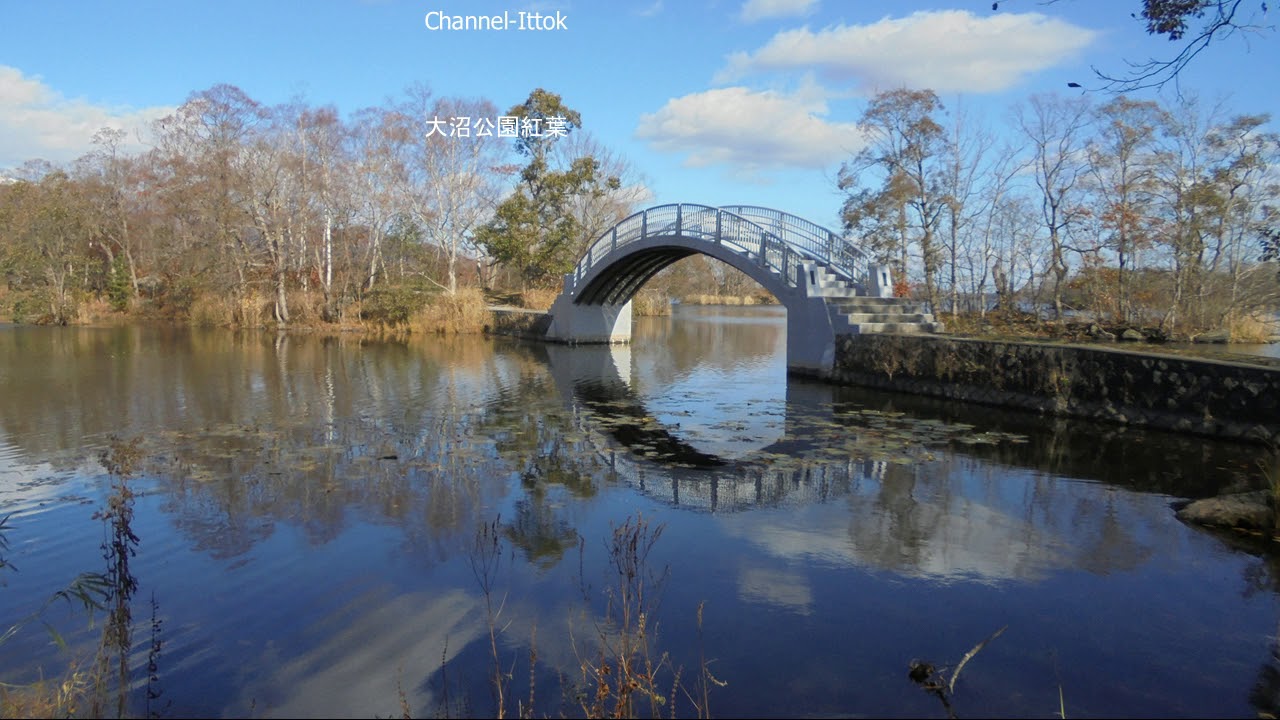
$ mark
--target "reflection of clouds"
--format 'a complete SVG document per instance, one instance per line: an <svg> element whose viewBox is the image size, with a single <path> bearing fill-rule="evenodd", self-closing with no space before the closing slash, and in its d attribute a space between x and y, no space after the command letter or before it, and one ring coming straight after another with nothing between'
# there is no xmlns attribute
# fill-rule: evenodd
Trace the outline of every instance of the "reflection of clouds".
<svg viewBox="0 0 1280 720"><path fill-rule="evenodd" d="M455 590L441 594L415 593L388 599L364 596L307 629L320 637L313 650L277 665L273 648L268 648L257 671L257 681L244 689L241 700L226 710L232 714L241 714L252 707L270 717L364 717L397 715L401 688L414 714L435 713L439 701L425 685L423 679L484 634L483 618L477 611L483 603L461 591ZM394 661L402 672L388 673L388 662Z"/></svg>
<svg viewBox="0 0 1280 720"><path fill-rule="evenodd" d="M779 559L888 570L905 575L943 580L1036 580L1052 569L1076 563L1056 528L1042 526L971 498L930 498L886 503L884 496L850 495L847 503L791 506L787 514L749 513L720 516L719 520L727 535L755 544Z"/></svg>
<svg viewBox="0 0 1280 720"><path fill-rule="evenodd" d="M915 542L903 542L896 538L891 526L893 521L885 514L873 512L858 513L849 521L848 530L854 553L863 563L913 576L953 580L968 579L992 581L1007 580L1035 580L1041 578L1049 568L1070 566L1072 562L1053 535L996 509L963 498L947 507L937 504L921 503L917 512L928 519L926 532Z"/></svg>
<svg viewBox="0 0 1280 720"><path fill-rule="evenodd" d="M741 458L779 441L785 432L785 311L771 306L740 308L711 306L699 307L680 307L680 321L667 328L660 342L638 342L630 367L641 402L665 425L678 428L675 434L698 450L725 458ZM652 322L637 324L638 333L654 332L660 326Z"/></svg>
<svg viewBox="0 0 1280 720"><path fill-rule="evenodd" d="M44 506L57 498L81 491L83 483L79 478L91 477L103 471L101 465L95 460L80 456L80 452L64 451L43 459L35 459L11 442L0 429L0 508L4 508L0 516L12 513L39 513Z"/></svg>
<svg viewBox="0 0 1280 720"><path fill-rule="evenodd" d="M738 590L740 598L746 601L761 603L788 609L803 615L810 615L813 598L811 590L806 579L802 574L761 568L743 568L738 577Z"/></svg>
<svg viewBox="0 0 1280 720"><path fill-rule="evenodd" d="M758 546L777 558L791 560L815 560L838 565L856 565L855 556L844 531L848 517L846 509L829 505L789 505L786 513L742 513L718 516L726 537L736 537Z"/></svg>
<svg viewBox="0 0 1280 720"><path fill-rule="evenodd" d="M401 690L414 717L448 716L459 712L458 703L476 702L488 686L487 674L492 668L482 596L454 588L438 594L421 591L387 598L377 589L355 598L309 626L298 643L312 647L288 658L277 644L266 645L256 663L245 663L244 673L257 679L243 688L239 699L224 706L224 716L363 718L398 716ZM499 654L514 671L527 677L530 643L536 645L538 673L555 675L571 687L580 680L582 659L598 657L603 636L616 643L615 628L607 619L567 598L543 608L499 591ZM661 647L661 633L651 625L647 636L653 647ZM448 682L448 709L438 684ZM447 678L438 675L443 663L447 666ZM482 704L468 708L472 713L486 707Z"/></svg>

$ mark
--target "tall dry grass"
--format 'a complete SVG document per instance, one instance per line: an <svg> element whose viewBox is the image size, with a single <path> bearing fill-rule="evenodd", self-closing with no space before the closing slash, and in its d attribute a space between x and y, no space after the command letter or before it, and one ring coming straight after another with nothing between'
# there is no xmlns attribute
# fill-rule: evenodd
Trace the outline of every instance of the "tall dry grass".
<svg viewBox="0 0 1280 720"><path fill-rule="evenodd" d="M519 301L521 307L529 309L546 311L549 310L555 299L561 293L558 289L542 288L532 288L526 290L520 294Z"/></svg>
<svg viewBox="0 0 1280 720"><path fill-rule="evenodd" d="M81 325L122 325L128 321L127 313L116 311L106 297L91 297L76 304L74 324Z"/></svg>
<svg viewBox="0 0 1280 720"><path fill-rule="evenodd" d="M296 289L286 293L286 300L289 312L289 324L310 327L318 326L324 324L324 297L322 292Z"/></svg>
<svg viewBox="0 0 1280 720"><path fill-rule="evenodd" d="M678 717L686 702L698 718L711 718L710 697L713 689L728 686L712 674L702 646L703 603L697 607L699 666L688 671L658 646L659 628L654 616L669 575L669 567L656 568L650 556L666 525L653 525L640 514L615 526L607 543L609 570L602 595L603 607L596 606L585 584L582 589L589 620L585 636L571 622L567 632L580 674L576 680L561 674L561 718L573 703L586 718ZM511 684L516 677L517 661L505 655L502 635L511 622L504 617L506 594L499 584L511 558L502 523L497 519L478 528L469 561L481 593L490 654L489 681L495 704L494 718L531 717L537 704L537 625L533 625L528 658L529 685L527 697L517 696ZM580 554L586 546L579 541Z"/></svg>
<svg viewBox="0 0 1280 720"><path fill-rule="evenodd" d="M79 669L73 662L64 677L58 680L43 679L30 685L14 686L0 684L0 718L67 718L81 716L89 703L93 680L90 674Z"/></svg>
<svg viewBox="0 0 1280 720"><path fill-rule="evenodd" d="M126 441L112 435L109 448L101 453L100 461L112 479L106 507L93 515L105 525L106 537L102 546L107 564L105 573L82 573L70 585L45 599L44 606L0 635L0 646L29 623L40 620L56 645L66 648L66 643L52 625L43 620L44 612L56 601L79 602L87 612L92 628L96 611L106 612L96 656L89 661L74 656L60 679L44 679L26 685L0 684L0 718L118 717L126 717L132 683L132 600L139 584L130 567L130 559L136 555L139 540L132 528L134 495L129 482L141 462L140 437ZM148 702L158 696L151 684L157 678L159 646L158 623L153 616L152 650L149 654ZM0 550L7 549L5 516L0 519ZM0 555L0 570L7 566Z"/></svg>
<svg viewBox="0 0 1280 720"><path fill-rule="evenodd" d="M482 291L477 288L460 288L454 295L439 294L432 297L424 307L413 313L408 324L408 330L413 333L481 333L490 323L490 313Z"/></svg>
<svg viewBox="0 0 1280 720"><path fill-rule="evenodd" d="M1274 320L1252 315L1245 315L1234 319L1230 322L1228 327L1231 341L1239 343L1265 343L1269 341L1280 333L1280 325Z"/></svg>
<svg viewBox="0 0 1280 720"><path fill-rule="evenodd" d="M658 291L642 290L632 298L632 311L635 316L666 316L672 313L670 301L666 294Z"/></svg>
<svg viewBox="0 0 1280 720"><path fill-rule="evenodd" d="M777 304L777 300L770 296L749 295L741 296L732 296L713 294L695 294L683 297L682 303L693 305L711 305L744 306L769 305Z"/></svg>
<svg viewBox="0 0 1280 720"><path fill-rule="evenodd" d="M230 294L200 293L192 301L188 310L188 321L193 325L205 327L231 327L254 328L264 327L271 316L272 300L259 293L249 293L239 297Z"/></svg>

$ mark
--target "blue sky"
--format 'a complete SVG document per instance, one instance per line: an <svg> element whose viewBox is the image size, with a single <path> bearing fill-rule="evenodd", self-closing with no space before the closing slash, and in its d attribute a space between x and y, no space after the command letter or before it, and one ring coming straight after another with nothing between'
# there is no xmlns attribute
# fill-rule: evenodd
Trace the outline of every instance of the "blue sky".
<svg viewBox="0 0 1280 720"><path fill-rule="evenodd" d="M1178 46L1149 36L1130 14L1140 11L1139 0L1002 0L998 12L982 0L939 2L879 2L864 0L642 0L614 2L490 0L338 0L39 2L0 0L0 169L37 157L63 163L86 151L93 132L104 125L126 128L143 140L147 122L168 113L194 91L229 82L267 105L301 97L313 105L333 104L344 114L394 98L410 83L426 83L438 96L486 97L504 111L539 86L560 94L598 141L630 160L657 203L756 204L778 207L835 227L840 200L833 187L834 173L858 146L857 118L874 91L904 86L934 88L945 104L1000 128L1010 106L1037 92L1078 93L1067 82L1098 85L1090 66L1122 73L1125 61L1171 56ZM1223 99L1234 113L1275 113L1279 107L1280 36L1272 31L1228 39L1207 49L1181 77L1180 90ZM531 12L562 18L566 29L542 31L430 31L424 16L433 11L455 16Z"/></svg>

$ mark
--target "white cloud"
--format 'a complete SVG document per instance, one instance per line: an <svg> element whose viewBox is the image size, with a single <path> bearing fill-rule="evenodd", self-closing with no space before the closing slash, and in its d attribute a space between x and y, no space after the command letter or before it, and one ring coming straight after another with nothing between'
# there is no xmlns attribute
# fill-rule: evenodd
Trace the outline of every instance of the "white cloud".
<svg viewBox="0 0 1280 720"><path fill-rule="evenodd" d="M83 99L67 99L37 78L27 76L16 68L0 65L0 168L18 166L28 160L42 159L57 163L69 162L93 149L92 138L98 130L107 127L125 130L126 138L123 150L138 150L142 144L140 138L148 138L150 122L174 111L173 107L157 107L138 109L100 105Z"/></svg>
<svg viewBox="0 0 1280 720"><path fill-rule="evenodd" d="M764 19L783 17L793 17L805 15L812 11L817 4L817 0L748 0L743 5L740 16L744 22L753 22Z"/></svg>
<svg viewBox="0 0 1280 720"><path fill-rule="evenodd" d="M728 164L752 174L766 168L825 168L847 157L863 145L862 135L856 123L833 123L823 119L827 109L820 92L810 86L790 95L774 91L756 91L743 87L727 87L691 94L669 100L658 112L642 115L635 134L659 151L687 153L686 166L701 167L716 164Z"/></svg>
<svg viewBox="0 0 1280 720"><path fill-rule="evenodd" d="M995 92L1011 87L1028 75L1071 59L1098 36L1094 31L1036 13L1002 13L980 18L967 11L927 11L896 19L886 18L869 25L835 25L816 32L806 27L777 33L766 45L752 53L740 52L729 56L728 67L718 75L717 82L732 82L750 73L815 69L826 80L854 85L868 91L899 87L928 88L938 92Z"/></svg>
<svg viewBox="0 0 1280 720"><path fill-rule="evenodd" d="M635 12L636 14L642 17L652 17L661 13L663 9L663 0L656 0L650 5Z"/></svg>
<svg viewBox="0 0 1280 720"><path fill-rule="evenodd" d="M813 593L806 576L802 573L782 571L763 568L743 568L738 575L738 592L741 599L773 606L805 615L812 613Z"/></svg>

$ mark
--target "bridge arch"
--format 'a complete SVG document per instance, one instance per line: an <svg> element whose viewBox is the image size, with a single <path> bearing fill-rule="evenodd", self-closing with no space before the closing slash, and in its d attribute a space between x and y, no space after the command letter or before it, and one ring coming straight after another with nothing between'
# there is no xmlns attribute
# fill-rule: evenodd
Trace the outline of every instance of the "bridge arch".
<svg viewBox="0 0 1280 720"><path fill-rule="evenodd" d="M713 257L746 274L775 296L787 309L788 368L819 373L831 370L835 335L842 322L828 305L829 298L890 297L892 292L888 268L871 264L865 254L848 240L812 222L778 210L744 205L719 207L682 203L654 207L635 213L606 232L588 248L571 273L565 274L563 290L553 304L547 338L566 343L628 342L631 335L631 298L658 272L681 259L698 253Z"/></svg>

